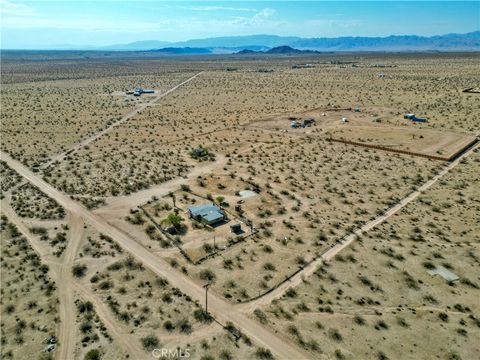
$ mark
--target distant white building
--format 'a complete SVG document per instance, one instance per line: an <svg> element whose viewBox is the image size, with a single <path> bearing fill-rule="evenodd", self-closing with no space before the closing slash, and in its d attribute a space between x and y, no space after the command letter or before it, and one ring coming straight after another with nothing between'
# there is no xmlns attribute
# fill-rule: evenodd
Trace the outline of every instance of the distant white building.
<svg viewBox="0 0 480 360"><path fill-rule="evenodd" d="M154 93L155 93L155 91L150 89L144 89L140 87L138 87L133 91L133 95L136 96L141 96L141 94Z"/></svg>
<svg viewBox="0 0 480 360"><path fill-rule="evenodd" d="M428 273L432 276L439 275L449 282L453 282L459 280L459 277L454 273L446 268L442 266L437 266L436 268L431 270L427 270Z"/></svg>

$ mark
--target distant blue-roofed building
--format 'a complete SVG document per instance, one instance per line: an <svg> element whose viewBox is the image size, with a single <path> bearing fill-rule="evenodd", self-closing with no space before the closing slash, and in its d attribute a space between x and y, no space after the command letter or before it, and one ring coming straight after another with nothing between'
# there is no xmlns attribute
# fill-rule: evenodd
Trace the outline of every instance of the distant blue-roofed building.
<svg viewBox="0 0 480 360"><path fill-rule="evenodd" d="M215 224L219 222L224 221L226 218L225 214L221 208L213 204L202 204L204 205L193 206L188 208L189 216L194 219L203 221L210 225Z"/></svg>

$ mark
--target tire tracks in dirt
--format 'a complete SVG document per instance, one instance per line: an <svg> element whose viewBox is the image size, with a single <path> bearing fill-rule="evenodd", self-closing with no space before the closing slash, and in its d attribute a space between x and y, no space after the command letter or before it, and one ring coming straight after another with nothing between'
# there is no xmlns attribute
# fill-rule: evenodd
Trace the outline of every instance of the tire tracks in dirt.
<svg viewBox="0 0 480 360"><path fill-rule="evenodd" d="M120 231L106 221L100 216L91 212L84 207L53 187L20 163L1 150L1 158L15 171L37 187L45 194L55 200L67 210L81 217L99 231L111 237L127 252L134 256L148 268L158 275L165 278L181 291L199 302L204 302L204 290L202 286L177 270L173 269L167 261L154 255L133 239ZM231 322L239 329L260 345L270 349L275 357L283 359L307 359L312 357L302 349L292 343L284 336L275 333L239 311L231 304L212 293L209 297L209 308L213 316L220 322L224 324Z"/></svg>

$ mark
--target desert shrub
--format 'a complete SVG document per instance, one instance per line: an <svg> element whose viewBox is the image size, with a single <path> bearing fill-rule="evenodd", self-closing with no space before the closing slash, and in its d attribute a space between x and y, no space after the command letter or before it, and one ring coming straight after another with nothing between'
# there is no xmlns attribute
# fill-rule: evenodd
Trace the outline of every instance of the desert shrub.
<svg viewBox="0 0 480 360"><path fill-rule="evenodd" d="M354 319L355 323L357 323L359 325L365 325L366 321L365 320L362 316L357 314L358 315L355 315Z"/></svg>
<svg viewBox="0 0 480 360"><path fill-rule="evenodd" d="M379 360L387 360L389 359L387 355L381 351L379 353L378 351L377 358Z"/></svg>
<svg viewBox="0 0 480 360"><path fill-rule="evenodd" d="M383 320L379 320L375 326L375 329L379 330L382 329L386 330L388 329L388 325Z"/></svg>
<svg viewBox="0 0 480 360"><path fill-rule="evenodd" d="M480 286L476 283L467 278L463 277L460 280L461 283L469 286L473 288L478 289L480 288Z"/></svg>
<svg viewBox="0 0 480 360"><path fill-rule="evenodd" d="M191 192L191 188L187 185L186 184L182 184L181 186L181 190L187 192Z"/></svg>
<svg viewBox="0 0 480 360"><path fill-rule="evenodd" d="M83 302L81 301L77 303L77 308L80 313L88 312L86 313L93 312L94 308L93 304L89 301Z"/></svg>
<svg viewBox="0 0 480 360"><path fill-rule="evenodd" d="M154 348L158 348L159 344L159 340L154 334L147 336L142 338L141 341L143 348L150 351L154 349Z"/></svg>
<svg viewBox="0 0 480 360"><path fill-rule="evenodd" d="M419 288L417 281L407 272L405 271L403 272L405 281L408 287L415 290L418 290Z"/></svg>
<svg viewBox="0 0 480 360"><path fill-rule="evenodd" d="M458 353L452 352L453 353L449 353L447 359L450 360L462 360L462 359Z"/></svg>
<svg viewBox="0 0 480 360"><path fill-rule="evenodd" d="M263 267L264 267L265 270L270 271L275 271L276 269L276 268L272 263L268 262L266 263L265 263Z"/></svg>
<svg viewBox="0 0 480 360"><path fill-rule="evenodd" d="M263 251L267 253L271 253L273 252L273 248L269 245L268 244L263 246Z"/></svg>
<svg viewBox="0 0 480 360"><path fill-rule="evenodd" d="M232 354L228 351L226 350L224 350L220 353L219 358L222 360L232 360L233 358Z"/></svg>
<svg viewBox="0 0 480 360"><path fill-rule="evenodd" d="M405 319L399 317L398 319L397 317L397 323L401 326L407 328L409 327L409 325L406 321Z"/></svg>
<svg viewBox="0 0 480 360"><path fill-rule="evenodd" d="M205 323L209 323L213 321L213 320L209 313L202 309L198 309L194 311L194 317L197 321Z"/></svg>
<svg viewBox="0 0 480 360"><path fill-rule="evenodd" d="M343 339L342 335L340 333L337 329L330 329L329 332L329 336L334 340L338 342L342 341Z"/></svg>
<svg viewBox="0 0 480 360"><path fill-rule="evenodd" d="M85 360L100 360L101 358L101 352L97 349L91 349L85 354L84 359Z"/></svg>
<svg viewBox="0 0 480 360"><path fill-rule="evenodd" d="M255 353L255 356L260 359L262 359L269 360L274 358L272 354L269 349L262 348L258 348Z"/></svg>
<svg viewBox="0 0 480 360"><path fill-rule="evenodd" d="M215 281L216 277L215 273L211 270L209 269L205 269L201 271L199 275L202 280L211 281L211 282Z"/></svg>
<svg viewBox="0 0 480 360"><path fill-rule="evenodd" d="M118 261L108 266L107 269L109 271L117 271L123 268L123 263L122 261Z"/></svg>
<svg viewBox="0 0 480 360"><path fill-rule="evenodd" d="M253 313L260 322L264 324L267 322L267 317L265 313L261 310L257 308L258 309L255 309Z"/></svg>
<svg viewBox="0 0 480 360"><path fill-rule="evenodd" d="M289 298L293 298L297 296L297 293L294 288L288 288L286 292L285 291L286 296L291 297Z"/></svg>
<svg viewBox="0 0 480 360"><path fill-rule="evenodd" d="M92 330L92 326L91 323L87 322L85 322L80 325L80 329L82 333L87 333L91 331Z"/></svg>
<svg viewBox="0 0 480 360"><path fill-rule="evenodd" d="M207 354L208 355L204 355L199 359L202 360L214 360L216 359L212 356Z"/></svg>
<svg viewBox="0 0 480 360"><path fill-rule="evenodd" d="M73 266L72 271L73 275L78 278L80 278L84 276L86 272L87 268L88 267L84 264L77 264Z"/></svg>
<svg viewBox="0 0 480 360"><path fill-rule="evenodd" d="M435 265L431 262L430 261L426 261L422 263L422 264L425 268L430 270L435 269Z"/></svg>
<svg viewBox="0 0 480 360"><path fill-rule="evenodd" d="M106 280L99 283L99 288L102 290L107 290L113 287L114 286L112 281Z"/></svg>
<svg viewBox="0 0 480 360"><path fill-rule="evenodd" d="M344 360L345 358L345 354L344 356L340 349L336 349L335 352L335 358L338 360Z"/></svg>
<svg viewBox="0 0 480 360"><path fill-rule="evenodd" d="M440 312L438 315L438 316L442 321L447 322L449 317L448 314L444 313L445 312Z"/></svg>
<svg viewBox="0 0 480 360"><path fill-rule="evenodd" d="M182 333L190 334L192 331L192 327L188 320L186 319L182 319L179 323L178 325Z"/></svg>
<svg viewBox="0 0 480 360"><path fill-rule="evenodd" d="M175 327L171 321L169 320L168 320L164 322L163 326L166 331L171 332L175 329Z"/></svg>
<svg viewBox="0 0 480 360"><path fill-rule="evenodd" d="M298 336L300 335L300 332L296 326L292 324L293 325L289 325L287 329L288 332L293 335Z"/></svg>

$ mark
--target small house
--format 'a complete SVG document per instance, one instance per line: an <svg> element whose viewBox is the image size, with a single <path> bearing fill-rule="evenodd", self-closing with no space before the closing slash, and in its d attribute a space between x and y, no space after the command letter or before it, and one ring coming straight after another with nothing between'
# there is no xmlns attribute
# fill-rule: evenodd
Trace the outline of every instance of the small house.
<svg viewBox="0 0 480 360"><path fill-rule="evenodd" d="M210 158L214 159L214 155L208 151L208 149L202 147L198 147L191 150L190 153L191 157L195 159Z"/></svg>
<svg viewBox="0 0 480 360"><path fill-rule="evenodd" d="M297 121L293 121L290 123L290 127L293 128L297 128L301 127L301 124Z"/></svg>
<svg viewBox="0 0 480 360"><path fill-rule="evenodd" d="M208 154L206 149L199 147L201 148L196 148L192 150L192 155L198 157L202 157L207 155Z"/></svg>
<svg viewBox="0 0 480 360"><path fill-rule="evenodd" d="M140 87L138 87L134 89L133 94L135 96L141 96L141 94L154 93L156 92L153 90L148 89L144 89ZM128 92L127 93L128 95Z"/></svg>
<svg viewBox="0 0 480 360"><path fill-rule="evenodd" d="M222 209L216 205L212 204L202 204L204 205L193 206L188 208L189 217L198 221L202 221L210 225L216 224L225 220L226 216Z"/></svg>

